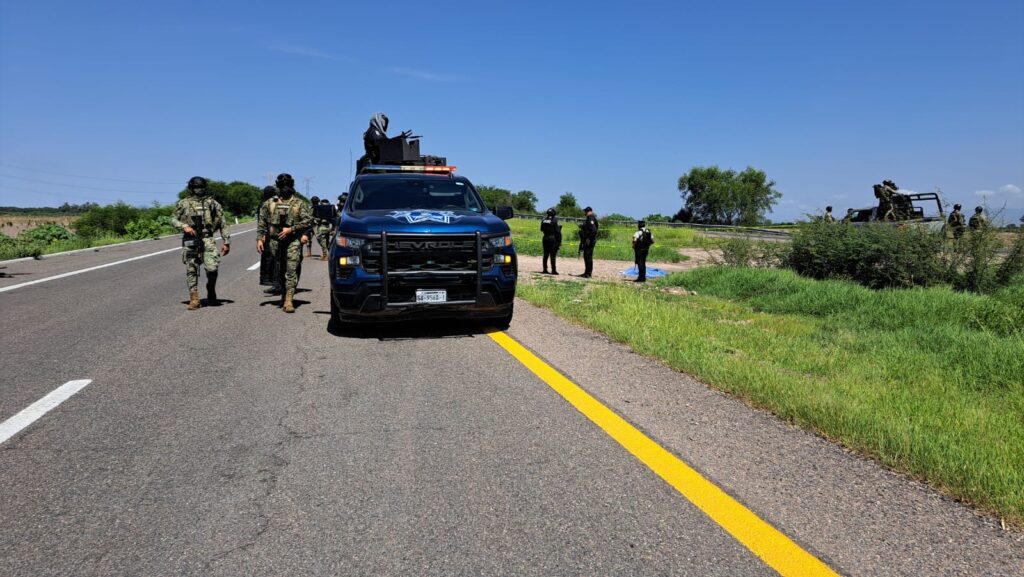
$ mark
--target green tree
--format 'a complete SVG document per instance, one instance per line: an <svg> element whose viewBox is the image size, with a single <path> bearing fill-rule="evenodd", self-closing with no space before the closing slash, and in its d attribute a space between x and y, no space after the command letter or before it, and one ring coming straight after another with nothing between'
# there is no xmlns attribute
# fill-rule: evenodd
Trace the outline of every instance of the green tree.
<svg viewBox="0 0 1024 577"><path fill-rule="evenodd" d="M649 214L643 219L649 223L660 222L671 222L673 217L665 215L656 213L654 214Z"/></svg>
<svg viewBox="0 0 1024 577"><path fill-rule="evenodd" d="M750 167L739 173L731 169L723 170L716 166L706 167L695 167L678 179L678 189L684 203L683 210L692 215L693 222L709 224L744 225L755 225L764 222L766 214L782 195L774 189L775 183L768 180L765 172Z"/></svg>
<svg viewBox="0 0 1024 577"><path fill-rule="evenodd" d="M583 217L583 211L575 197L571 192L566 192L559 197L559 200L555 208L559 216L568 217Z"/></svg>
<svg viewBox="0 0 1024 577"><path fill-rule="evenodd" d="M515 210L515 211L523 213L537 213L536 204L538 200L536 196L532 191L526 190L522 190L511 195L511 204Z"/></svg>
<svg viewBox="0 0 1024 577"><path fill-rule="evenodd" d="M477 186L477 190L487 207L493 208L497 206L508 206L512 205L512 194L510 190L497 187L489 186Z"/></svg>
<svg viewBox="0 0 1024 577"><path fill-rule="evenodd" d="M617 221L634 221L638 220L630 216L619 213L610 213L612 214L603 215L601 218L602 221L606 221L610 222Z"/></svg>

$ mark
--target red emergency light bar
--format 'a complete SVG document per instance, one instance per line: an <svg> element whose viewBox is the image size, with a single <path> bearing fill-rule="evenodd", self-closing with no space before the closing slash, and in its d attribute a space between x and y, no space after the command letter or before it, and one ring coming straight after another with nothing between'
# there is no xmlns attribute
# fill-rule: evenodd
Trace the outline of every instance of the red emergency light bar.
<svg viewBox="0 0 1024 577"><path fill-rule="evenodd" d="M363 168L363 172L369 171L390 172L410 172L433 173L451 174L456 170L456 166L434 166L412 165L368 165Z"/></svg>

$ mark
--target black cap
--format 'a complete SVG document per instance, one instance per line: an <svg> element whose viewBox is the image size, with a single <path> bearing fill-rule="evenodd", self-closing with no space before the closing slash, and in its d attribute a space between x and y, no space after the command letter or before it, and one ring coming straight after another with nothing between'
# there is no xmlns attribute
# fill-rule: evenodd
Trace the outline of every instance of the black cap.
<svg viewBox="0 0 1024 577"><path fill-rule="evenodd" d="M585 213L587 212L591 212L593 211L592 207L588 206L583 209Z"/></svg>

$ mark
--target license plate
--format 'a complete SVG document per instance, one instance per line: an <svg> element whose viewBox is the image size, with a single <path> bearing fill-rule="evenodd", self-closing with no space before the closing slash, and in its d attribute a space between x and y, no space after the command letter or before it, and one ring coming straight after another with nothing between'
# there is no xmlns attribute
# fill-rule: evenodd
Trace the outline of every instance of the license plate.
<svg viewBox="0 0 1024 577"><path fill-rule="evenodd" d="M447 298L446 290L416 290L416 303L442 303L446 302Z"/></svg>

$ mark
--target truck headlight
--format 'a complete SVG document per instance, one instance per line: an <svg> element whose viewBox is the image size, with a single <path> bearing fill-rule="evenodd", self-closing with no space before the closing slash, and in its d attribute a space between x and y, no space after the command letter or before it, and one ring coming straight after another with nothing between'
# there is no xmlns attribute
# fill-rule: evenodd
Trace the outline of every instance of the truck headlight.
<svg viewBox="0 0 1024 577"><path fill-rule="evenodd" d="M504 254L499 254L494 257L493 261L494 265L504 265L512 263L512 256Z"/></svg>
<svg viewBox="0 0 1024 577"><path fill-rule="evenodd" d="M344 256L339 258L337 263L341 266L356 266L360 264L361 260L360 256Z"/></svg>
<svg viewBox="0 0 1024 577"><path fill-rule="evenodd" d="M348 237L339 235L337 238L337 245L340 247L351 248L349 249L357 250L365 244L366 239L360 238Z"/></svg>
<svg viewBox="0 0 1024 577"><path fill-rule="evenodd" d="M511 235L505 235L507 236L489 238L489 241L492 246L496 248L501 248L512 245Z"/></svg>

